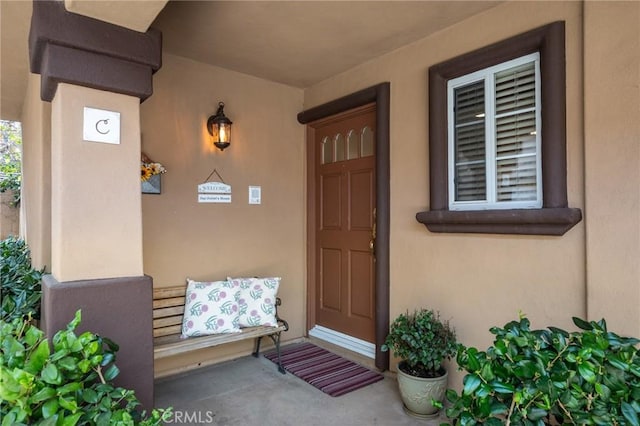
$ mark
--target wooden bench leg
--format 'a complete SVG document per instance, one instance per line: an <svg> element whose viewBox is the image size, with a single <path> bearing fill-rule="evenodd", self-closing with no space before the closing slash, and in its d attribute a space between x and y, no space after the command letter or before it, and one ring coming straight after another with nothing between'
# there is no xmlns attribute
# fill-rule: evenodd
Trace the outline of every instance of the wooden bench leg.
<svg viewBox="0 0 640 426"><path fill-rule="evenodd" d="M278 369L280 373L285 374L287 373L283 366L281 360L280 342L280 338L281 332L277 332L269 336L274 343L276 349L278 360L277 365L278 363ZM261 340L263 336L261 336L256 338L256 349L252 354L255 358L259 357L260 346Z"/></svg>

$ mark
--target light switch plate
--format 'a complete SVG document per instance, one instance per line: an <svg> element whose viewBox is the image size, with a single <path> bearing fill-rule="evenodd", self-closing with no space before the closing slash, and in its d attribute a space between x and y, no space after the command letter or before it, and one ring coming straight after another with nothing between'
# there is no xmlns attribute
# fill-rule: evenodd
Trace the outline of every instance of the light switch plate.
<svg viewBox="0 0 640 426"><path fill-rule="evenodd" d="M120 113L112 111L97 109L96 108L84 107L83 126L83 140L91 142L96 142L114 144L120 144Z"/></svg>
<svg viewBox="0 0 640 426"><path fill-rule="evenodd" d="M261 187L259 186L249 186L249 192L248 190L249 198L249 204L261 204Z"/></svg>

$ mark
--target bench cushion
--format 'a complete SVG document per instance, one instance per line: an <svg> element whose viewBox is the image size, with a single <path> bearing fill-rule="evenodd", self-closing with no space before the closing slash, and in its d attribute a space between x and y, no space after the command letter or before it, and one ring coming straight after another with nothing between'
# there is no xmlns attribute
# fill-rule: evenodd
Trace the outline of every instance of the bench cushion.
<svg viewBox="0 0 640 426"><path fill-rule="evenodd" d="M270 277L268 278L228 278L229 281L239 288L238 300L239 314L239 323L240 327L267 326L277 326L275 302L281 278L279 277Z"/></svg>
<svg viewBox="0 0 640 426"><path fill-rule="evenodd" d="M182 331L182 337L190 337L226 333L240 333L239 322L238 294L239 288L234 284L228 281L200 282L187 279L187 284Z"/></svg>

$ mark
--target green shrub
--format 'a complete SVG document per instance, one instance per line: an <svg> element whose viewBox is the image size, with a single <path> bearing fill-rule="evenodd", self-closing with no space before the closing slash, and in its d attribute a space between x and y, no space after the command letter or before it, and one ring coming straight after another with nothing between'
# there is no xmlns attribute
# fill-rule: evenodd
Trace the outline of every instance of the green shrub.
<svg viewBox="0 0 640 426"><path fill-rule="evenodd" d="M41 279L45 269L37 270L32 267L30 253L26 243L22 239L15 237L8 237L7 239L0 241L0 274L1 320L10 321L15 318L23 318L30 314L35 319L40 319Z"/></svg>
<svg viewBox="0 0 640 426"><path fill-rule="evenodd" d="M114 362L117 345L107 339L88 332L77 336L74 331L80 322L81 315L79 310L66 328L56 333L51 342L44 338L44 333L26 320L17 318L10 322L0 321L0 393L2 426L15 425L137 425L158 425L169 418L171 410L153 410L150 416L137 411L139 404L133 391L113 386L110 382L119 372Z"/></svg>
<svg viewBox="0 0 640 426"><path fill-rule="evenodd" d="M14 121L0 120L0 192L4 192L8 190L13 190L13 198L12 205L17 206L20 201L22 158L22 147L21 124Z"/></svg>
<svg viewBox="0 0 640 426"><path fill-rule="evenodd" d="M633 338L623 337L608 331L604 320L587 322L578 318L572 320L581 331L570 332L554 327L542 330L531 330L529 320L523 317L500 328L492 328L491 332L496 336L493 346L483 353L474 348L460 348L456 357L460 368L468 372L463 381L463 388L460 396L453 390L447 390L447 398L452 405L445 411L455 425L542 425L549 424L572 425L639 425L640 401L640 353L636 346L640 340Z"/></svg>
<svg viewBox="0 0 640 426"><path fill-rule="evenodd" d="M10 205L14 207L18 207L20 203L21 197L21 174L12 174L0 179L0 193L3 193L7 191L12 191L13 199L10 204Z"/></svg>
<svg viewBox="0 0 640 426"><path fill-rule="evenodd" d="M438 377L443 375L442 366L444 360L449 359L456 354L457 345L455 332L448 322L440 320L439 314L427 309L415 310L412 314L407 313L399 315L391 324L389 333L381 350L385 351L392 349L395 356L402 360L400 367L405 373L419 377Z"/></svg>

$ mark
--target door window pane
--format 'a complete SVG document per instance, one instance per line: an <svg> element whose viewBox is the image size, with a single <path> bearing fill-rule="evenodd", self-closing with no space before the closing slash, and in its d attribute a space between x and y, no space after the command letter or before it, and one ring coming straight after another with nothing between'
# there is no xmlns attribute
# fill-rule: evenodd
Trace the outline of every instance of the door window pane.
<svg viewBox="0 0 640 426"><path fill-rule="evenodd" d="M322 140L321 145L321 163L324 164L329 164L333 162L333 159L332 144L328 137L324 137Z"/></svg>
<svg viewBox="0 0 640 426"><path fill-rule="evenodd" d="M362 129L361 136L361 157L365 157L374 155L374 134L372 130L367 125Z"/></svg>
<svg viewBox="0 0 640 426"><path fill-rule="evenodd" d="M347 160L356 159L359 157L359 140L357 132L352 129L348 132L347 141Z"/></svg>
<svg viewBox="0 0 640 426"><path fill-rule="evenodd" d="M335 152L335 161L344 161L345 159L345 143L343 135L341 133L337 133L334 138Z"/></svg>

